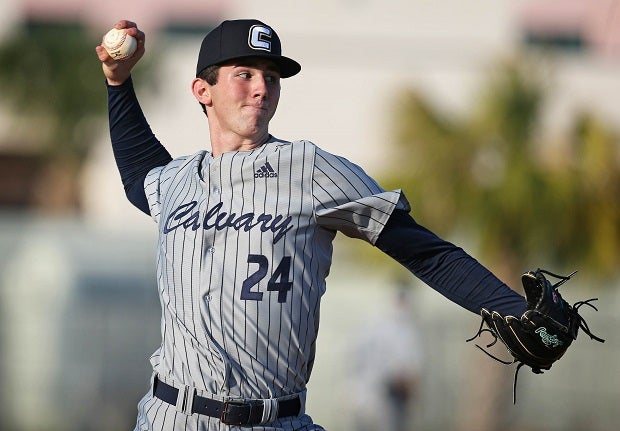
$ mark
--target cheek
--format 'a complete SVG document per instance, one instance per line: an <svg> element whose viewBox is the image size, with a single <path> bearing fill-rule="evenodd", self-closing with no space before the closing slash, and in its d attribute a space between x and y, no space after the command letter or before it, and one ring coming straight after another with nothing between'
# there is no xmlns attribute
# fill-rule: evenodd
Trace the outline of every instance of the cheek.
<svg viewBox="0 0 620 431"><path fill-rule="evenodd" d="M218 88L217 90L212 92L212 96L213 106L221 110L232 110L239 100L244 100L238 93L240 93L231 88L227 89Z"/></svg>
<svg viewBox="0 0 620 431"><path fill-rule="evenodd" d="M271 116L272 118L275 113L279 102L279 99L275 99L270 106L271 110Z"/></svg>
<svg viewBox="0 0 620 431"><path fill-rule="evenodd" d="M279 86L271 91L270 96L274 110L277 106L279 102L280 96L280 88Z"/></svg>

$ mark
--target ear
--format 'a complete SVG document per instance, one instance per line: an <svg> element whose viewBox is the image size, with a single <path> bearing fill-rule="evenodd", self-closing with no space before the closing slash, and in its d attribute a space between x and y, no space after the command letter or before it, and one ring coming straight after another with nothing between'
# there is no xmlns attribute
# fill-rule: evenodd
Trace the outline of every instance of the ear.
<svg viewBox="0 0 620 431"><path fill-rule="evenodd" d="M192 82L192 92L196 99L201 103L205 105L210 105L211 103L210 87L205 80L199 78L195 78Z"/></svg>

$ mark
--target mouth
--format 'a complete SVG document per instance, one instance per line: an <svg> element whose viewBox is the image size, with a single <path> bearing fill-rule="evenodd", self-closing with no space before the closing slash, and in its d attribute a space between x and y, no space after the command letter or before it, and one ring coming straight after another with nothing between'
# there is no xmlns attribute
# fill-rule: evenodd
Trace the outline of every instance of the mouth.
<svg viewBox="0 0 620 431"><path fill-rule="evenodd" d="M260 105L246 105L245 107L252 111L255 111L259 113L264 113L268 112L268 108L266 105L262 104Z"/></svg>

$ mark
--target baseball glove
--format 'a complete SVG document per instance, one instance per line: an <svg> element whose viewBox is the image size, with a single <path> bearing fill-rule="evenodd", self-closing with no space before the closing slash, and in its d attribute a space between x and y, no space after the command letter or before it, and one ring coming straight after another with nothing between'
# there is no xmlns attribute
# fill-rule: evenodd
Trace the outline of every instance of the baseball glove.
<svg viewBox="0 0 620 431"><path fill-rule="evenodd" d="M485 332L490 332L495 339L486 348L493 346L500 339L514 358L510 362L499 359L478 345L475 345L494 359L508 365L518 363L515 373L513 392L513 402L516 402L516 386L518 371L524 365L529 366L535 374L539 374L551 368L552 364L562 357L577 335L580 328L592 339L604 343L604 340L592 334L587 324L577 311L583 304L598 310L591 302L598 298L577 302L571 306L560 295L558 287L570 279L576 271L567 276L561 276L539 269L522 274L522 281L527 305L526 310L520 317L502 315L495 311L491 312L485 308L481 310L482 322L476 335L466 341L471 341ZM561 280L552 285L544 275L551 276Z"/></svg>

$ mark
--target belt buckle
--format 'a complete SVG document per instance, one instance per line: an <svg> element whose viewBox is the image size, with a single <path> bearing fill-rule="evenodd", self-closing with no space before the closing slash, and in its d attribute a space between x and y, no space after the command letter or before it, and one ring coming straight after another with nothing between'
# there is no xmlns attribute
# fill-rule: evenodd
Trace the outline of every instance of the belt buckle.
<svg viewBox="0 0 620 431"><path fill-rule="evenodd" d="M223 424L230 425L240 426L241 425L248 425L251 416L251 412L252 406L248 403L236 401L224 401L220 419ZM239 418L235 420L233 419L229 419L229 406L243 407L246 406L248 407L247 412L248 410L247 417L243 420Z"/></svg>

